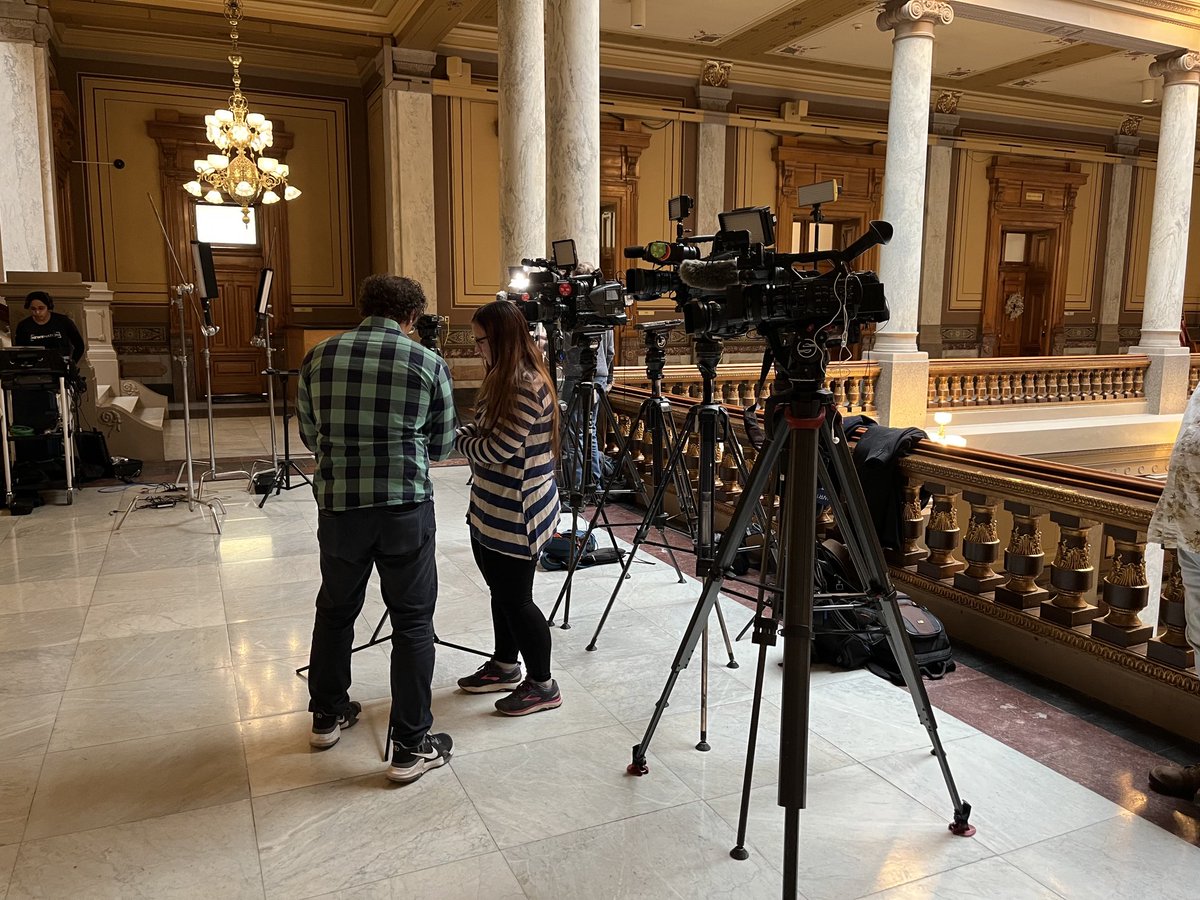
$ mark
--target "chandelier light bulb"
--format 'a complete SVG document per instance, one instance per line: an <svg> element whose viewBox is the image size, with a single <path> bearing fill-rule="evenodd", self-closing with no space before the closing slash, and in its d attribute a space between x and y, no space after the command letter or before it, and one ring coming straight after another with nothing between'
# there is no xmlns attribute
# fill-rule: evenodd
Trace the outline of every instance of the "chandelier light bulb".
<svg viewBox="0 0 1200 900"><path fill-rule="evenodd" d="M199 174L203 173L211 167L206 159L198 159L193 162L193 166L196 173Z"/></svg>
<svg viewBox="0 0 1200 900"><path fill-rule="evenodd" d="M222 154L209 154L207 157L207 162L213 169L218 170L225 169L228 165L228 159Z"/></svg>
<svg viewBox="0 0 1200 900"><path fill-rule="evenodd" d="M264 115L260 113L249 113L246 117L246 122L249 126L257 129L262 127L267 121Z"/></svg>
<svg viewBox="0 0 1200 900"><path fill-rule="evenodd" d="M193 196L198 197L202 196L202 187L197 179L189 182L184 185L184 189Z"/></svg>
<svg viewBox="0 0 1200 900"><path fill-rule="evenodd" d="M278 164L278 160L271 157L261 156L258 160L258 166L261 171L265 173L269 173L275 170Z"/></svg>
<svg viewBox="0 0 1200 900"><path fill-rule="evenodd" d="M248 181L239 181L234 189L234 193L241 197L252 197L256 192L255 187L251 185Z"/></svg>
<svg viewBox="0 0 1200 900"><path fill-rule="evenodd" d="M290 172L288 165L284 164L277 164L275 173L280 179L285 179L289 176Z"/></svg>
<svg viewBox="0 0 1200 900"><path fill-rule="evenodd" d="M215 111L215 117L220 124L228 124L234 121L233 113L228 109L220 109Z"/></svg>
<svg viewBox="0 0 1200 900"><path fill-rule="evenodd" d="M244 145L249 142L251 135L250 129L245 124L235 124L231 130L231 136L235 144L240 145Z"/></svg>
<svg viewBox="0 0 1200 900"><path fill-rule="evenodd" d="M264 205L270 205L279 202L280 198L273 190L266 190L262 196L262 201Z"/></svg>
<svg viewBox="0 0 1200 900"><path fill-rule="evenodd" d="M284 199L290 201L296 199L303 193L298 189L290 185L285 187L284 195Z"/></svg>
<svg viewBox="0 0 1200 900"><path fill-rule="evenodd" d="M214 189L209 191L204 197L205 201L211 204L219 205L224 201L219 191Z"/></svg>

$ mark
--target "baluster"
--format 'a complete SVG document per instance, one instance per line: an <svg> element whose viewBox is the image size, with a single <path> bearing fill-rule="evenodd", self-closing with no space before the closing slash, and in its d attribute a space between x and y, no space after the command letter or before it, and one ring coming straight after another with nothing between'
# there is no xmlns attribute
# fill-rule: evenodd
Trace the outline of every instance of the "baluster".
<svg viewBox="0 0 1200 900"><path fill-rule="evenodd" d="M1090 401L1096 401L1101 400L1103 395L1102 378L1103 370L1097 369L1093 369L1089 371L1088 387L1087 394L1084 399Z"/></svg>
<svg viewBox="0 0 1200 900"><path fill-rule="evenodd" d="M639 420L633 434L629 436L632 461L641 469L650 460L645 451L647 440L652 444L652 435L643 422Z"/></svg>
<svg viewBox="0 0 1200 900"><path fill-rule="evenodd" d="M962 403L963 395L963 379L961 375L955 375L952 377L951 390L951 406L956 407L960 407L964 404Z"/></svg>
<svg viewBox="0 0 1200 900"><path fill-rule="evenodd" d="M1027 403L1037 403L1036 372L1027 372L1022 375L1022 402Z"/></svg>
<svg viewBox="0 0 1200 900"><path fill-rule="evenodd" d="M937 377L938 387L938 407L950 407L949 392L949 377L945 375L941 375Z"/></svg>
<svg viewBox="0 0 1200 900"><path fill-rule="evenodd" d="M1113 398L1113 370L1109 369L1104 369L1100 374L1101 383L1099 392L1102 398L1107 400Z"/></svg>
<svg viewBox="0 0 1200 900"><path fill-rule="evenodd" d="M983 393L985 388L982 378L978 378L973 374L969 374L964 377L964 405L969 406L975 406L980 401L975 387L978 380L979 395Z"/></svg>
<svg viewBox="0 0 1200 900"><path fill-rule="evenodd" d="M1020 376L1015 373L1006 372L1001 374L1000 378L1001 394L1001 404L1011 404L1015 402L1014 393L1014 386Z"/></svg>
<svg viewBox="0 0 1200 900"><path fill-rule="evenodd" d="M1164 552L1160 621L1165 626L1163 631L1149 641L1147 655L1149 659L1185 670L1195 665L1195 652L1186 636L1186 627L1184 589L1176 551L1167 548Z"/></svg>
<svg viewBox="0 0 1200 900"><path fill-rule="evenodd" d="M938 377L930 372L928 379L928 388L927 409L933 409L940 405L938 394L937 385Z"/></svg>
<svg viewBox="0 0 1200 900"><path fill-rule="evenodd" d="M1133 396L1137 398L1142 398L1145 396L1144 392L1145 368L1139 368L1134 370L1133 375Z"/></svg>
<svg viewBox="0 0 1200 900"><path fill-rule="evenodd" d="M1004 554L1004 569L1008 576L1008 582L995 590L994 597L996 603L1020 609L1031 609L1040 605L1050 594L1035 583L1043 571L1044 557L1040 519L1046 512L1015 501L1005 501L1004 507L1012 514L1013 524L1009 542Z"/></svg>
<svg viewBox="0 0 1200 900"><path fill-rule="evenodd" d="M1149 590L1145 561L1145 534L1131 529L1110 525L1105 527L1113 542L1113 553L1109 570L1102 583L1102 597L1108 607L1107 615L1091 622L1091 636L1125 648L1147 642L1153 635L1155 626L1142 623L1139 614L1147 605Z"/></svg>
<svg viewBox="0 0 1200 900"><path fill-rule="evenodd" d="M692 483L694 489L698 489L700 461L700 442L698 436L694 434L688 438L685 454L685 464L689 479Z"/></svg>
<svg viewBox="0 0 1200 900"><path fill-rule="evenodd" d="M928 555L928 551L918 546L918 542L924 529L924 520L920 495L922 487L920 483L910 479L905 484L903 491L902 521L901 534L902 544L900 548L886 548L885 555L888 563L900 567L909 567L917 564Z"/></svg>
<svg viewBox="0 0 1200 900"><path fill-rule="evenodd" d="M996 528L996 510L1000 502L998 498L974 492L964 492L963 497L971 506L971 516L963 539L962 554L968 565L965 572L955 574L953 582L955 587L976 594L992 591L1005 581L1004 577L994 572L992 566L998 561L1000 553L1000 542Z"/></svg>
<svg viewBox="0 0 1200 900"><path fill-rule="evenodd" d="M1067 374L1066 385L1064 390L1069 402L1075 402L1079 400L1081 396L1080 391L1080 383L1079 372L1075 369L1071 369Z"/></svg>
<svg viewBox="0 0 1200 900"><path fill-rule="evenodd" d="M861 412L862 408L861 403L861 380L858 376L847 378L847 404L846 411L851 413L856 412Z"/></svg>
<svg viewBox="0 0 1200 900"><path fill-rule="evenodd" d="M1053 512L1050 519L1060 527L1060 537L1055 560L1051 565L1050 584L1057 591L1052 599L1042 602L1040 609L1042 619L1069 627L1088 623L1099 615L1098 608L1088 603L1086 597L1092 590L1095 571L1091 563L1091 547L1088 532L1098 523L1068 514Z"/></svg>
<svg viewBox="0 0 1200 900"><path fill-rule="evenodd" d="M730 442L725 442L723 446L718 468L718 478L717 485L719 489L717 493L718 497L731 503L736 502L742 491L738 466Z"/></svg>
<svg viewBox="0 0 1200 900"><path fill-rule="evenodd" d="M1045 373L1039 370L1033 373L1034 380L1033 393L1033 402L1041 403L1045 401L1046 386L1045 385Z"/></svg>
<svg viewBox="0 0 1200 900"><path fill-rule="evenodd" d="M688 396L695 399L699 399L701 397L702 385L696 382L691 382L687 384L688 392Z"/></svg>
<svg viewBox="0 0 1200 900"><path fill-rule="evenodd" d="M987 376L988 403L991 405L996 405L1000 403L1000 390L999 377L997 373L989 373Z"/></svg>
<svg viewBox="0 0 1200 900"><path fill-rule="evenodd" d="M955 505L955 499L961 491L951 487L939 484L927 484L927 488L933 495L933 506L925 533L925 542L930 551L930 556L917 564L917 573L936 580L945 580L966 568L966 563L954 557L960 533Z"/></svg>
<svg viewBox="0 0 1200 900"><path fill-rule="evenodd" d="M738 404L744 407L752 405L753 401L752 392L750 388L750 383L744 380L738 382Z"/></svg>
<svg viewBox="0 0 1200 900"><path fill-rule="evenodd" d="M865 376L865 393L863 403L864 412L869 414L876 412L875 401L876 375L871 375Z"/></svg>
<svg viewBox="0 0 1200 900"><path fill-rule="evenodd" d="M837 409L844 411L845 395L845 385L843 379L839 378L832 381L831 388L834 404Z"/></svg>

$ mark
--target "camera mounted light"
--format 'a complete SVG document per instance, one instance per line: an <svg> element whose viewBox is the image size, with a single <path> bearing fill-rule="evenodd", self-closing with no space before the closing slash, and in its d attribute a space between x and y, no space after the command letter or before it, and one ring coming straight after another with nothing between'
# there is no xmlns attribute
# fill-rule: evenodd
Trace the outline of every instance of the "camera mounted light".
<svg viewBox="0 0 1200 900"><path fill-rule="evenodd" d="M509 278L508 290L516 292L524 292L529 286L530 282L528 270L525 266L508 266Z"/></svg>

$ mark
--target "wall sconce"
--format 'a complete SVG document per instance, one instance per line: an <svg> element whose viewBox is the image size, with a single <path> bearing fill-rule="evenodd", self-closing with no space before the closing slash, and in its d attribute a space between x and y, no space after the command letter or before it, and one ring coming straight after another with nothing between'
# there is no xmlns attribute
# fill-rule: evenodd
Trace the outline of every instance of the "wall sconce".
<svg viewBox="0 0 1200 900"><path fill-rule="evenodd" d="M1148 105L1155 103L1157 98L1156 93L1156 83L1157 79L1151 78L1141 80L1141 104Z"/></svg>
<svg viewBox="0 0 1200 900"><path fill-rule="evenodd" d="M960 435L946 434L946 428L952 421L952 413L945 411L934 412L934 420L938 427L937 433L929 436L930 440L945 446L960 447L965 447L967 443L965 438Z"/></svg>
<svg viewBox="0 0 1200 900"><path fill-rule="evenodd" d="M634 29L640 29L645 27L646 23L646 0L631 0L630 27Z"/></svg>

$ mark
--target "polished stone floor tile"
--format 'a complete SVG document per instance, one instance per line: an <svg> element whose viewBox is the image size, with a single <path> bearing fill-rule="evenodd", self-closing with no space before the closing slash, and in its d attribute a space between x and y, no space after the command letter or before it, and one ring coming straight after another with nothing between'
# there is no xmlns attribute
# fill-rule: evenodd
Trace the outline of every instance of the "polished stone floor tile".
<svg viewBox="0 0 1200 900"><path fill-rule="evenodd" d="M243 722L241 727L252 796L259 796L384 771L387 765L383 760L390 700L377 700L366 704L355 726L341 731L340 741L332 747L322 750L309 747L313 715L305 711Z"/></svg>
<svg viewBox="0 0 1200 900"><path fill-rule="evenodd" d="M6 896L10 883L10 877L18 855L19 845L14 844L0 847L0 897ZM525 897L522 892L519 897Z"/></svg>
<svg viewBox="0 0 1200 900"><path fill-rule="evenodd" d="M606 900L619 897L629 900L659 900L664 897L733 900L778 898L781 885L779 873L759 856L736 862L728 854L736 833L702 803L693 803L624 819L505 850L504 855L530 900Z"/></svg>
<svg viewBox="0 0 1200 900"><path fill-rule="evenodd" d="M98 575L105 560L105 550L95 550L78 553L60 553L52 555L14 558L0 563L0 587L27 582L45 581L66 578L78 578Z"/></svg>
<svg viewBox="0 0 1200 900"><path fill-rule="evenodd" d="M239 722L239 711L233 673L229 668L124 683L83 688L66 692L63 696L49 749L55 752Z"/></svg>
<svg viewBox="0 0 1200 900"><path fill-rule="evenodd" d="M498 851L467 859L441 865L323 896L329 900L410 900L414 898L437 898L441 900L527 900L525 895L503 856Z"/></svg>
<svg viewBox="0 0 1200 900"><path fill-rule="evenodd" d="M78 897L119 900L184 900L197 897L262 898L263 890L250 803L243 801L24 843L13 875L9 898Z"/></svg>
<svg viewBox="0 0 1200 900"><path fill-rule="evenodd" d="M255 798L253 802L260 856L268 898L301 898L367 884L421 869L494 851L496 846L452 770L446 767L429 772L416 782L402 786L389 785L382 773Z"/></svg>
<svg viewBox="0 0 1200 900"><path fill-rule="evenodd" d="M39 755L45 752L53 730L62 695L58 692L40 695L0 697L0 764L7 760L25 756Z"/></svg>
<svg viewBox="0 0 1200 900"><path fill-rule="evenodd" d="M937 815L859 764L809 777L806 809L801 812L798 888L808 900L850 900L992 856L988 847L974 839L957 837L947 832L948 815ZM777 789L773 785L752 791L747 848L779 869L783 862L784 810L777 805ZM740 793L707 802L733 827L737 827Z"/></svg>
<svg viewBox="0 0 1200 900"><path fill-rule="evenodd" d="M112 517L105 515L83 515L66 522L56 519L23 518L11 532L7 540L0 543L0 562L20 557L33 557L104 550L108 546L114 523Z"/></svg>
<svg viewBox="0 0 1200 900"><path fill-rule="evenodd" d="M13 844L21 841L44 761L40 755L5 761L0 767L0 845Z"/></svg>
<svg viewBox="0 0 1200 900"><path fill-rule="evenodd" d="M472 753L518 744L523 744L618 724L616 718L601 705L566 671L556 674L564 704L557 709L521 717L509 717L496 712L494 704L504 693L469 694L454 687L435 691L432 705L436 728L450 733L455 739L456 759Z"/></svg>
<svg viewBox="0 0 1200 900"><path fill-rule="evenodd" d="M866 900L939 900L943 898L960 900L1062 900L1059 895L999 857L993 857L870 895Z"/></svg>
<svg viewBox="0 0 1200 900"><path fill-rule="evenodd" d="M903 751L931 747L929 734L919 720L911 696L903 689L867 673L866 677L837 680L829 684L814 685L810 694L810 728L847 754L861 761L879 758ZM935 710L935 720L942 743L976 734L977 730L946 713Z"/></svg>
<svg viewBox="0 0 1200 900"><path fill-rule="evenodd" d="M215 537L176 533L166 529L156 529L151 535L121 532L111 539L100 574L107 575L143 572L155 572L166 567L184 567L210 564L218 561L218 556Z"/></svg>
<svg viewBox="0 0 1200 900"><path fill-rule="evenodd" d="M1068 900L1152 897L1158 900L1194 900L1200 880L1200 850L1123 809L1112 818L1073 832L1056 837L1005 855L1006 860Z"/></svg>
<svg viewBox="0 0 1200 900"><path fill-rule="evenodd" d="M679 710L663 716L651 742L651 752L702 798L709 799L726 795L742 789L751 709L751 701L710 706L707 724L708 751L697 751L700 719L698 709ZM765 701L761 708L754 769L754 786L772 784L778 781L780 709L769 701ZM808 770L811 776L855 762L824 739L810 732L808 750ZM640 743L650 716L644 716L641 720L625 722Z"/></svg>
<svg viewBox="0 0 1200 900"><path fill-rule="evenodd" d="M305 556L223 563L220 568L221 586L226 593L248 587L295 582L319 580L320 575L318 554L314 553Z"/></svg>
<svg viewBox="0 0 1200 900"><path fill-rule="evenodd" d="M100 576L96 581L91 606L142 599L163 600L220 596L221 588L218 570L215 563L188 567L166 567L153 571Z"/></svg>
<svg viewBox="0 0 1200 900"><path fill-rule="evenodd" d="M234 665L240 666L303 655L307 656L310 648L315 616L310 612L295 615L241 622L229 625L229 642Z"/></svg>
<svg viewBox="0 0 1200 900"><path fill-rule="evenodd" d="M211 594L195 597L135 599L92 606L88 611L80 638L83 642L115 639L140 635L219 626L225 625L224 607L220 596Z"/></svg>
<svg viewBox="0 0 1200 900"><path fill-rule="evenodd" d="M73 607L86 607L90 603L97 579L94 575L74 578L54 579L46 581L31 581L5 586L0 592L0 615L32 612Z"/></svg>
<svg viewBox="0 0 1200 900"><path fill-rule="evenodd" d="M230 648L225 625L207 628L190 629L79 643L67 685L71 689L205 671L230 665Z"/></svg>
<svg viewBox="0 0 1200 900"><path fill-rule="evenodd" d="M987 735L982 734L946 743L947 758L960 794L973 808L971 821L978 829L976 840L1000 854L1114 817L1122 807L1035 762ZM948 811L950 803L937 759L922 749L871 760L868 767L937 813Z"/></svg>
<svg viewBox="0 0 1200 900"><path fill-rule="evenodd" d="M244 799L249 795L244 755L238 726L224 725L197 730L47 754L24 838L28 840L140 820Z"/></svg>
<svg viewBox="0 0 1200 900"><path fill-rule="evenodd" d="M227 622L234 623L304 614L313 615L315 607L315 599L320 587L320 580L257 586L228 591L224 595L225 617Z"/></svg>
<svg viewBox="0 0 1200 900"><path fill-rule="evenodd" d="M0 652L74 643L79 638L87 610L82 608L71 607L34 612L9 614L0 618Z"/></svg>
<svg viewBox="0 0 1200 900"><path fill-rule="evenodd" d="M318 547L316 536L307 528L304 532L294 533L271 533L240 536L232 536L224 531L218 542L218 558L222 564L309 555L317 551Z"/></svg>
<svg viewBox="0 0 1200 900"><path fill-rule="evenodd" d="M76 644L70 643L46 647L0 652L0 697L23 697L60 691L66 686L76 650Z"/></svg>
<svg viewBox="0 0 1200 900"><path fill-rule="evenodd" d="M865 668L846 670L820 663L813 662L810 672L810 690L837 682L866 678L877 679ZM763 695L777 701L781 698L783 686L783 670L781 664L783 655L781 639L780 644L768 650L764 673ZM740 665L733 673L733 677L752 687L755 683L759 649L748 636L735 644L735 652Z"/></svg>
<svg viewBox="0 0 1200 900"><path fill-rule="evenodd" d="M235 667L233 671L237 686L239 704L243 720L307 710L309 701L308 684L306 674L297 675L295 669L308 665L309 659L306 655ZM362 702L390 697L390 660L383 648L370 648L353 654L351 698Z"/></svg>
<svg viewBox="0 0 1200 900"><path fill-rule="evenodd" d="M452 766L501 849L692 801L696 795L664 766L658 766L656 778L641 778L625 773L629 761L630 733L619 725L602 729L456 757ZM549 716L552 711L535 714Z"/></svg>

